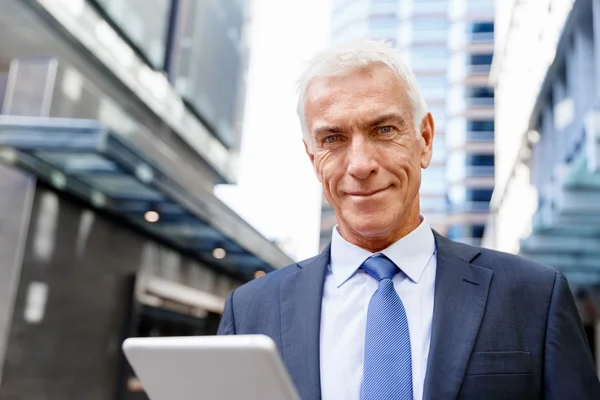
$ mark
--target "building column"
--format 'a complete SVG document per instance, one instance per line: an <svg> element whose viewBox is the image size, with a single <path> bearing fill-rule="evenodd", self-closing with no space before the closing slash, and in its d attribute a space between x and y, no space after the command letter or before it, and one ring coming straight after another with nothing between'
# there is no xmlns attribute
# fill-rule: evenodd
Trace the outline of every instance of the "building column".
<svg viewBox="0 0 600 400"><path fill-rule="evenodd" d="M0 211L0 271L0 384L2 380L2 376L14 310L14 305L20 278L23 259L29 227L29 220L31 215L36 184L35 178L11 166L12 154L10 149L0 149ZM37 59L23 62L15 60L11 63L3 103L2 114L7 115L34 116L48 116L56 73L56 61L51 59Z"/></svg>
<svg viewBox="0 0 600 400"><path fill-rule="evenodd" d="M14 303L18 287L29 223L35 186L35 179L18 170L0 163L0 214L0 227L1 231L0 240L0 384L2 379L3 368L13 315Z"/></svg>

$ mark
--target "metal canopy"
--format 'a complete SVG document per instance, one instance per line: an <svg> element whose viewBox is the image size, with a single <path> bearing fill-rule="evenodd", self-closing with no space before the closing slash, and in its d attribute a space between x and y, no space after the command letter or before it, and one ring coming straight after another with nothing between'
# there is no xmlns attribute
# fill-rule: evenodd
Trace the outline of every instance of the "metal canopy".
<svg viewBox="0 0 600 400"><path fill-rule="evenodd" d="M126 219L143 230L193 254L206 263L222 270L250 278L257 270L269 271L292 262L281 250L262 236L221 202L211 193L198 194L199 188L185 188L161 169L160 164L146 156L123 137L95 120L0 116L0 156L4 161L26 169L56 188L76 195L97 208L101 208ZM225 249L226 255L221 259L214 258L213 250L217 248ZM149 211L158 216L158 222L149 222L145 216Z"/></svg>

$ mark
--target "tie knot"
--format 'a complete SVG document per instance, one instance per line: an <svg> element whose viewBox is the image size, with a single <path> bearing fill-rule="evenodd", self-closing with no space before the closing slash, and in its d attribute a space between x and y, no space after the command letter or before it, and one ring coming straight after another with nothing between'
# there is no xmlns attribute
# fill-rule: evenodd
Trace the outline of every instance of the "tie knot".
<svg viewBox="0 0 600 400"><path fill-rule="evenodd" d="M386 279L392 279L399 270L395 264L388 258L382 254L377 254L364 261L361 267L367 273L372 277L379 281Z"/></svg>

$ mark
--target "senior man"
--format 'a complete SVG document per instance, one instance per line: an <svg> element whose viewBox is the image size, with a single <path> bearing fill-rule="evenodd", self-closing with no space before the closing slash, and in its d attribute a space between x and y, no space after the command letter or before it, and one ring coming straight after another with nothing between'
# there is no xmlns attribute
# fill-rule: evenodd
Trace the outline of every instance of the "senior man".
<svg viewBox="0 0 600 400"><path fill-rule="evenodd" d="M600 385L579 316L565 277L560 272L512 255L452 242L433 231L420 213L419 196L421 173L431 162L435 123L420 93L413 73L386 43L364 40L325 50L310 62L300 82L298 109L306 150L329 203L333 206L337 219L330 245L318 256L286 267L245 285L228 295L219 334L266 334L275 341L302 399L600 399Z"/></svg>

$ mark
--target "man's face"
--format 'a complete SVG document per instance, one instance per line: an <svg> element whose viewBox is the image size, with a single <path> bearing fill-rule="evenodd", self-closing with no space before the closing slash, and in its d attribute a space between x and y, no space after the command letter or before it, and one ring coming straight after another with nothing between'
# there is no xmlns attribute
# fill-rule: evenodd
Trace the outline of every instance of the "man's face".
<svg viewBox="0 0 600 400"><path fill-rule="evenodd" d="M402 82L393 71L382 65L375 65L346 75L316 79L309 85L305 102L305 114L310 143L307 147L307 151L327 199L336 211L340 232L348 239L353 237L362 240L384 240L401 233L410 218L418 218L419 208L418 195L421 179L421 169L428 166L432 155L433 121L430 114L422 121L420 138L415 129L413 118L413 109Z"/></svg>

